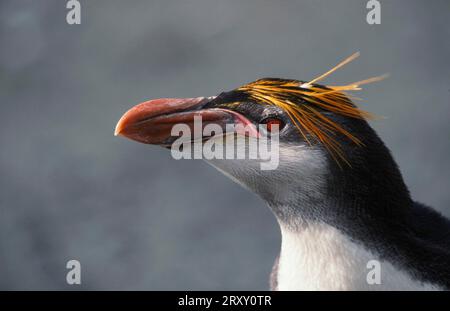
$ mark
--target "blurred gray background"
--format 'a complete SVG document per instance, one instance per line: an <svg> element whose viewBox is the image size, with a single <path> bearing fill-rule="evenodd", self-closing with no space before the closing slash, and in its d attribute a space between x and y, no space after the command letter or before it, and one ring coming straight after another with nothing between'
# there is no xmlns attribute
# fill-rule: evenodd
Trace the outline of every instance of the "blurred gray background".
<svg viewBox="0 0 450 311"><path fill-rule="evenodd" d="M168 151L113 136L113 129L122 113L137 103L151 98L210 96L264 76L310 79L322 73L355 51L361 51L361 57L326 80L328 84L351 82L387 72L392 76L385 81L364 87L362 107L388 118L372 123L394 154L415 199L428 203L450 217L450 25L450 0L412 1L382 1L381 25L367 25L365 1L306 0L302 1L227 1L193 0L114 1L108 0L82 1L82 25L66 25L66 1L1 0L0 5L0 175L0 289L64 289L235 290L268 289L268 274L279 249L280 237L276 221L262 201L199 160L174 161ZM65 263L75 258L82 263L82 286L67 286Z"/></svg>

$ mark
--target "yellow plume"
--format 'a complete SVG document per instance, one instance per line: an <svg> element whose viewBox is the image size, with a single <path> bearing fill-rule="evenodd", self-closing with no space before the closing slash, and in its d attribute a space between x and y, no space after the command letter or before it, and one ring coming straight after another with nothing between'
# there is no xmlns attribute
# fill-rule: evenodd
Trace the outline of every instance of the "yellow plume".
<svg viewBox="0 0 450 311"><path fill-rule="evenodd" d="M365 118L370 119L375 116L358 108L350 101L351 96L345 92L361 90L360 86L366 84L382 80L388 76L386 75L371 78L341 86L321 86L314 83L323 79L332 73L350 62L359 56L359 52L352 55L325 73L306 83L296 80L274 79L263 79L252 82L237 89L244 92L255 101L279 107L284 110L307 142L312 144L306 133L324 145L336 161L342 160L350 166L350 163L346 160L342 150L333 136L337 133L344 135L360 147L364 144L356 137L350 133L337 123L328 118L317 109L318 108L349 117L362 119ZM304 101L310 105L298 103Z"/></svg>

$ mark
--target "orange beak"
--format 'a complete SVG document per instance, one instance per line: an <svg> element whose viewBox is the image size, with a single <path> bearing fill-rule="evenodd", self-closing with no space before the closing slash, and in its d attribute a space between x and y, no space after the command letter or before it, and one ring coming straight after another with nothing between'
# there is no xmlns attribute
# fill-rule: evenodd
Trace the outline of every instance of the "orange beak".
<svg viewBox="0 0 450 311"><path fill-rule="evenodd" d="M218 124L223 130L225 134L227 124L241 125L246 128L246 135L258 137L259 134L254 124L241 114L227 109L217 108L205 107L213 99L202 97L196 98L166 98L147 101L137 105L125 113L118 122L115 129L115 136L120 135L139 142L147 144L153 144L165 146L170 146L176 138L171 135L172 127L177 124L186 124L191 130L193 140L201 138L204 139L211 137L202 137L203 128L209 124ZM194 125L194 117L201 117L202 123L202 133L196 133Z"/></svg>

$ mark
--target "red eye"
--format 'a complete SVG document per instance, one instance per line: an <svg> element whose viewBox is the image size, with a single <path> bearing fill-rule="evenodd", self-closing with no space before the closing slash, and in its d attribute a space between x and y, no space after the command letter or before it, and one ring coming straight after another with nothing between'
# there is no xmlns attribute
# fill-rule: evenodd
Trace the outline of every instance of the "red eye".
<svg viewBox="0 0 450 311"><path fill-rule="evenodd" d="M266 124L267 128L267 131L270 132L275 131L275 129L274 125L278 125L278 130L280 130L284 127L285 123L281 120L277 118L267 118L262 121L263 124Z"/></svg>

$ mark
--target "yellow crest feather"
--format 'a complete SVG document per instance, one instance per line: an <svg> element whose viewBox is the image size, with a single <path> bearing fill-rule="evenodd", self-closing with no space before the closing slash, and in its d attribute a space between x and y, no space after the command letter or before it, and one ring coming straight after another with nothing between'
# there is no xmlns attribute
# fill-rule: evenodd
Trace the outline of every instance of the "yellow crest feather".
<svg viewBox="0 0 450 311"><path fill-rule="evenodd" d="M354 118L363 119L372 119L374 115L357 107L351 102L350 98L356 99L345 92L350 91L362 90L359 86L384 79L386 75L375 77L341 86L322 86L315 84L359 56L359 52L352 55L325 73L310 81L305 83L295 80L273 79L263 79L255 81L240 87L236 90L245 92L251 98L255 101L279 107L285 111L304 139L310 144L312 144L310 140L306 134L322 143L338 163L342 160L350 166L350 163L346 160L342 150L333 136L337 133L342 134L359 146L364 146L361 141L338 124L320 112L317 107L338 114ZM311 105L300 105L292 101L296 99L301 99Z"/></svg>

